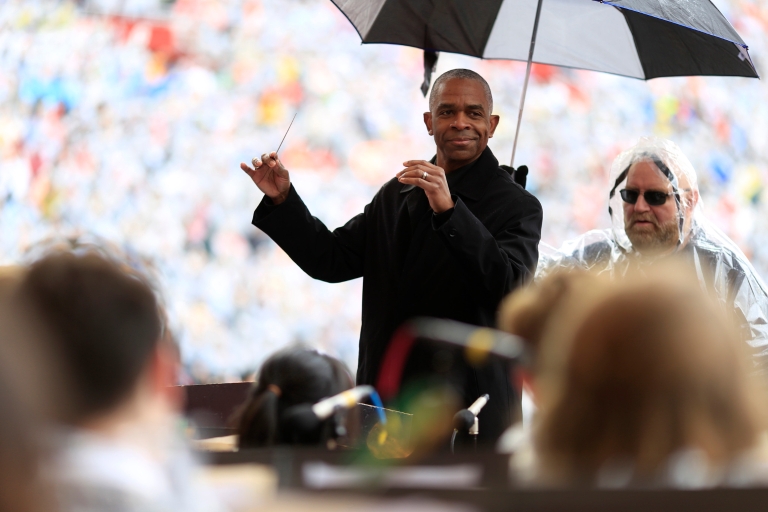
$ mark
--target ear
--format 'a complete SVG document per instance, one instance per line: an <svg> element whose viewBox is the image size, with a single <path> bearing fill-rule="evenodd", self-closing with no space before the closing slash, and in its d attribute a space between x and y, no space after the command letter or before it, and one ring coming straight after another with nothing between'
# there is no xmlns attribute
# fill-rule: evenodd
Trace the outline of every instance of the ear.
<svg viewBox="0 0 768 512"><path fill-rule="evenodd" d="M431 112L424 112L423 116L424 122L427 128L429 135L433 135L433 131L432 116Z"/></svg>
<svg viewBox="0 0 768 512"><path fill-rule="evenodd" d="M699 190L695 189L691 191L691 208L690 206L691 211L695 208L698 202L699 198Z"/></svg>
<svg viewBox="0 0 768 512"><path fill-rule="evenodd" d="M183 403L183 393L178 385L178 372L180 363L178 353L179 352L161 341L156 348L151 360L151 368L150 372L152 389L155 394L163 396L172 408L176 410L181 410Z"/></svg>
<svg viewBox="0 0 768 512"><path fill-rule="evenodd" d="M492 138L495 132L495 130L498 125L500 120L500 116L498 115L491 115L490 118L490 123L489 138Z"/></svg>

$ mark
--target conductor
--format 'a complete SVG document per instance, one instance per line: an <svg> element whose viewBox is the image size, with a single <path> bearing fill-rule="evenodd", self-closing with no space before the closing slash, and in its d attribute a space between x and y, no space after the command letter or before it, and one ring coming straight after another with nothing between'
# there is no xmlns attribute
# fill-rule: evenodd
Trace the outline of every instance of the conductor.
<svg viewBox="0 0 768 512"><path fill-rule="evenodd" d="M254 159L253 166L240 165L265 195L255 211L252 223L266 233L311 277L328 282L339 282L363 277L362 321L356 384L376 384L382 358L397 327L414 316L426 316L451 319L481 326L494 326L497 306L506 294L531 279L536 269L542 221L542 207L537 199L514 182L487 146L499 122L499 115L492 115L493 101L489 85L481 76L471 70L457 69L442 74L435 82L429 98L429 111L423 114L424 122L436 145L436 155L430 160L409 160L377 193L363 211L332 232L309 212L290 180L289 173L274 152ZM487 392L492 397L482 414L481 441L494 441L511 422L520 402L511 388L506 364L492 361L477 369L463 363L461 393L467 406L479 396ZM421 352L420 357L412 358L405 369L416 368L428 373L434 362Z"/></svg>

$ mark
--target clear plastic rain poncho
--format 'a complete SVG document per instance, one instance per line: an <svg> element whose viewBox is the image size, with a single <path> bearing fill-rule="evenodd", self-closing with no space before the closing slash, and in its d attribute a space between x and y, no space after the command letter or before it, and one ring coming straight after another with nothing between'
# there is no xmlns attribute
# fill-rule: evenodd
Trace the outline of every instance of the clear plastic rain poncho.
<svg viewBox="0 0 768 512"><path fill-rule="evenodd" d="M692 165L676 144L667 140L649 137L640 139L637 145L620 154L613 162L609 182L609 209L612 225L611 229L590 231L575 239L566 242L558 250L541 243L537 278L545 275L556 268L583 268L622 276L631 260L643 261L635 258L636 252L625 230L624 208L620 192L626 185L629 168L636 162L651 161L672 184L671 190L677 212L678 236L675 252L692 259L703 288L713 292L723 304L734 309L741 318L744 335L754 350L754 361L762 372L768 373L768 288L740 249L721 231L705 218L701 199L695 202L694 197L698 197L697 176Z"/></svg>

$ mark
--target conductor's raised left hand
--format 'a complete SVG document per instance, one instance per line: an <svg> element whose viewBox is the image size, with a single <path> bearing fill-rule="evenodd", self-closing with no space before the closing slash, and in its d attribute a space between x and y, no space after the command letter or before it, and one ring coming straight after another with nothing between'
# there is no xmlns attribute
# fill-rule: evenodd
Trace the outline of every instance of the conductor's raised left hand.
<svg viewBox="0 0 768 512"><path fill-rule="evenodd" d="M413 160L404 162L405 169L397 173L396 176L401 183L413 185L418 187L424 190L432 210L437 214L442 213L454 207L455 205L451 197L444 169L424 160Z"/></svg>

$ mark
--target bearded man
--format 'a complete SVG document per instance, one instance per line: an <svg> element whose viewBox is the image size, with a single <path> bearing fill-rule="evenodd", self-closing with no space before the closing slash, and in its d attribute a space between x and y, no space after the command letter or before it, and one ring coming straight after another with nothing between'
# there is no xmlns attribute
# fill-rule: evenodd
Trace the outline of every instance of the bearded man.
<svg viewBox="0 0 768 512"><path fill-rule="evenodd" d="M620 154L613 163L610 176L609 209L613 229L590 231L578 238L567 242L558 250L544 250L539 263L537 278L559 267L580 267L622 276L630 264L644 264L672 255L680 256L694 265L703 288L712 293L728 308L734 311L741 324L744 338L749 343L756 367L764 372L768 365L768 289L741 250L703 215L695 171L689 160L673 142L658 138L643 138L637 145Z"/></svg>

